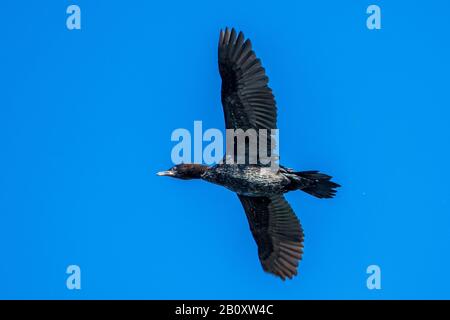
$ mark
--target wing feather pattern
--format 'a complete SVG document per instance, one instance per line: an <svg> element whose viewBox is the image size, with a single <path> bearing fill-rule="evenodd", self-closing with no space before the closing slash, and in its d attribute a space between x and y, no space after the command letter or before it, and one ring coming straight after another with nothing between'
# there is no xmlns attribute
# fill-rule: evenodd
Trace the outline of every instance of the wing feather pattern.
<svg viewBox="0 0 450 320"><path fill-rule="evenodd" d="M236 33L235 29L226 29L220 32L218 54L219 66L219 70L222 80L222 89L221 96L225 119L226 129L241 129L246 130L250 128L257 129L276 129L277 113L276 103L272 91L267 84L269 80L261 63L252 49L252 45L250 40L245 38L242 32Z"/></svg>
<svg viewBox="0 0 450 320"><path fill-rule="evenodd" d="M282 195L277 195L270 197L253 197L238 195L246 213L251 231L258 247L258 255L262 266L265 271L273 274L284 280L288 278L290 279L297 274L297 268L303 253L303 248L304 234L300 222L289 204Z"/></svg>

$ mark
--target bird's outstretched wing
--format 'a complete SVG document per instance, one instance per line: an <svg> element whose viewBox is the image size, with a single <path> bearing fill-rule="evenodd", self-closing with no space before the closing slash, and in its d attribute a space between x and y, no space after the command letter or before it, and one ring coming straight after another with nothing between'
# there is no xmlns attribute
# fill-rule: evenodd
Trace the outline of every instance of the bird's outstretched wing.
<svg viewBox="0 0 450 320"><path fill-rule="evenodd" d="M273 151L276 147L275 142L270 135L274 133L268 130L277 129L277 109L275 100L271 90L268 85L268 78L265 73L265 69L262 67L260 59L256 57L249 39L245 40L244 36L242 32L236 33L235 29L226 29L220 32L218 51L219 71L222 79L221 96L225 120L226 129L241 129L246 132L249 129L255 129L257 137L261 137L261 133L259 129L266 129L267 136L266 140L258 138L258 144L264 143L267 146L266 151L268 156L273 155ZM248 146L246 152L246 157L248 154ZM259 148L258 146L258 160L259 158Z"/></svg>
<svg viewBox="0 0 450 320"><path fill-rule="evenodd" d="M260 261L264 270L278 276L282 279L291 278L297 274L297 268L303 252L303 243L304 237L303 230L299 221L289 204L282 195L277 195L270 197L251 197L238 195L246 213L251 231L258 247L258 253Z"/></svg>
<svg viewBox="0 0 450 320"><path fill-rule="evenodd" d="M268 78L265 73L265 69L262 67L260 59L256 57L249 39L245 40L243 33L241 32L237 35L234 28L230 31L227 27L226 31L220 31L218 54L219 66L219 70L222 80L222 85L221 98L224 111L226 127L228 129L241 129L245 130L249 128L260 129L276 129L277 111L276 104L271 90L268 86Z"/></svg>

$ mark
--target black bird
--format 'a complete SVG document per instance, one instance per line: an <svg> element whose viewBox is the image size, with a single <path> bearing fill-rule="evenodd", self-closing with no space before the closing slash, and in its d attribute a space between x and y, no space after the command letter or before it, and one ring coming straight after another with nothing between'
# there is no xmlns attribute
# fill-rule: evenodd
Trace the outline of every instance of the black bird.
<svg viewBox="0 0 450 320"><path fill-rule="evenodd" d="M255 164L229 164L223 163L212 166L197 164L179 164L166 171L159 172L158 175L184 179L200 179L226 187L237 194L244 208L251 231L258 247L258 255L264 271L277 275L284 280L297 274L298 262L302 258L304 235L301 224L283 194L295 190L301 190L319 198L333 198L339 185L331 181L331 176L315 171L297 171L281 166L275 170L259 162ZM237 34L234 28L230 30L226 28L220 32L218 52L219 70L222 80L221 98L227 129L275 129L277 116L276 103L260 60L256 57L249 39L245 40L243 33Z"/></svg>

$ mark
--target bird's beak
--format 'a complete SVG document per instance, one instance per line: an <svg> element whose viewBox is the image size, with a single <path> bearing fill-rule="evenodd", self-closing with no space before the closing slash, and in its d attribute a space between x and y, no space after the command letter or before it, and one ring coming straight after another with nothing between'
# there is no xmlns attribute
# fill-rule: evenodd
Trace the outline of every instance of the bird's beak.
<svg viewBox="0 0 450 320"><path fill-rule="evenodd" d="M172 171L160 171L162 172L157 172L157 175L160 176L174 176L175 173Z"/></svg>

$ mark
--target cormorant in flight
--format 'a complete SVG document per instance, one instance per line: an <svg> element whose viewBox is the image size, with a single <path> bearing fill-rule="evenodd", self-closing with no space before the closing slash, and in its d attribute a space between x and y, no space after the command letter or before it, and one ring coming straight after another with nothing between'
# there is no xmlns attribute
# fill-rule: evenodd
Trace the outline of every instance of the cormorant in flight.
<svg viewBox="0 0 450 320"><path fill-rule="evenodd" d="M277 276L284 280L297 274L298 262L302 258L304 234L300 223L291 207L284 197L284 193L295 190L301 190L319 198L331 198L335 195L338 184L331 181L331 176L315 171L297 171L281 166L276 171L258 161L256 164L230 164L222 163L212 166L197 164L178 164L167 171L159 172L158 175L184 179L200 179L223 186L235 192L243 205L251 231L258 247L258 255L264 270ZM218 52L219 69L222 80L221 98L225 117L226 129L268 129L276 129L277 110L274 97L268 85L268 79L259 59L255 55L249 39L245 40L242 31L238 35L234 29L226 29L220 32Z"/></svg>

